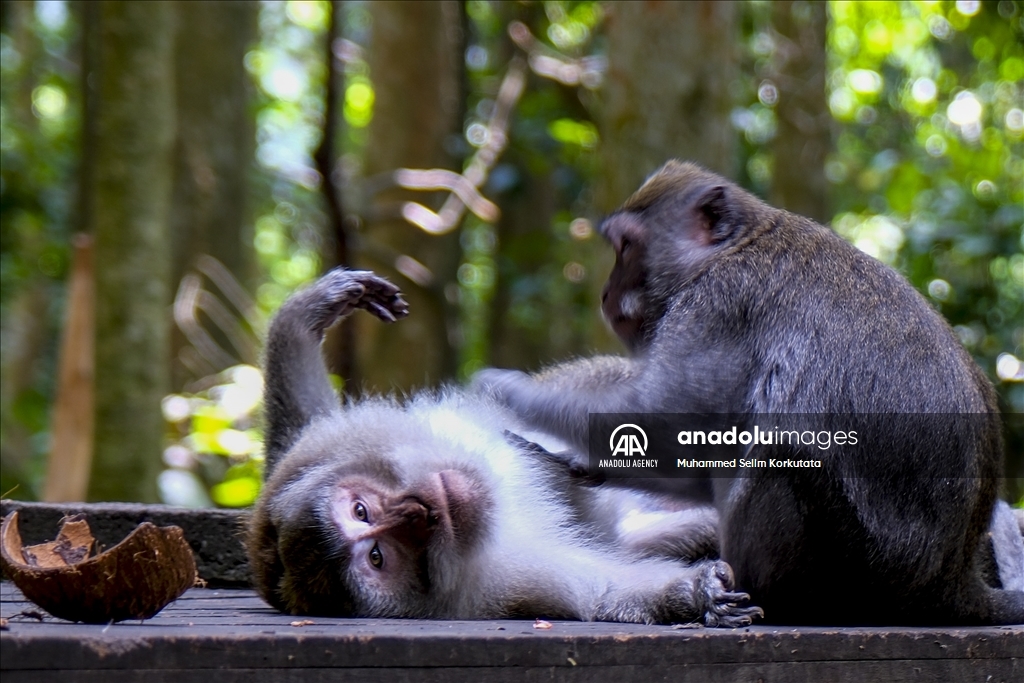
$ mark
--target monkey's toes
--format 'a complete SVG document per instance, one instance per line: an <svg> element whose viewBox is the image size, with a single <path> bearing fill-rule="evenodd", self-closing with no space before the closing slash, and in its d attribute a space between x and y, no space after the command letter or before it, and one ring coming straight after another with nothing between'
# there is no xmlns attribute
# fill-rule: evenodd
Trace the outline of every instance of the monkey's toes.
<svg viewBox="0 0 1024 683"><path fill-rule="evenodd" d="M724 613L712 613L710 612L705 614L705 622L708 627L738 628L751 625L754 619L762 619L764 615L762 608L751 606L740 607L732 606L732 609Z"/></svg>
<svg viewBox="0 0 1024 683"><path fill-rule="evenodd" d="M763 617L763 611L758 607L746 604L751 597L746 593L734 591L734 577L730 566L724 560L706 563L699 591L704 602L704 621L709 626L718 626L734 628L751 624L753 619Z"/></svg>

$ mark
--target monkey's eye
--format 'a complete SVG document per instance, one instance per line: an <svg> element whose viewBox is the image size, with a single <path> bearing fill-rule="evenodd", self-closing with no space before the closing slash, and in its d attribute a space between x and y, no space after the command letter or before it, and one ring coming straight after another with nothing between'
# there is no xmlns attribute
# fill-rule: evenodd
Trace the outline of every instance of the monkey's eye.
<svg viewBox="0 0 1024 683"><path fill-rule="evenodd" d="M383 555L377 543L375 544L369 553L369 558L371 563L375 568L379 569L382 567L384 560Z"/></svg>
<svg viewBox="0 0 1024 683"><path fill-rule="evenodd" d="M356 502L353 509L356 518L360 521L364 522L368 521L368 513L366 508L364 504L360 502Z"/></svg>

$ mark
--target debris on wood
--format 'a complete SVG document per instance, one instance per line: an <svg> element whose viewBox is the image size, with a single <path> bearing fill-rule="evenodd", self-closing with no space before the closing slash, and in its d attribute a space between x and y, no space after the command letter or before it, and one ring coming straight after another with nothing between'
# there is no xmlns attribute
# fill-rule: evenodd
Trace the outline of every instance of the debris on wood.
<svg viewBox="0 0 1024 683"><path fill-rule="evenodd" d="M158 527L148 522L141 523L122 541L108 550L92 556L96 543L82 514L66 518L56 540L32 546L24 546L18 528L18 512L12 512L3 521L0 531L0 563L5 573L28 598L57 618L88 623L104 623L152 617L196 582L196 568L192 552L179 526Z"/></svg>
<svg viewBox="0 0 1024 683"><path fill-rule="evenodd" d="M28 610L23 610L14 615L14 618L31 619L41 623L45 621L45 615L40 611L32 609L26 609Z"/></svg>
<svg viewBox="0 0 1024 683"><path fill-rule="evenodd" d="M308 620L302 620L294 621L290 622L290 626L295 627L302 627L316 624L315 622L307 619Z"/></svg>
<svg viewBox="0 0 1024 683"><path fill-rule="evenodd" d="M548 621L539 618L534 620L533 629L547 630L552 628L552 623Z"/></svg>

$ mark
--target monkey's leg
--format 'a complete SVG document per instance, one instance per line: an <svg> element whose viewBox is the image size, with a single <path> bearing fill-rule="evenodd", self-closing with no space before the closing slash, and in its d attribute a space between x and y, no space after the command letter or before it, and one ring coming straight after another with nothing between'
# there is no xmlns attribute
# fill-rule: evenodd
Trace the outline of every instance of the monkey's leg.
<svg viewBox="0 0 1024 683"><path fill-rule="evenodd" d="M636 562L628 568L628 576L606 576L606 582L593 607L590 618L602 621L623 621L653 623L683 623L701 621L709 626L736 627L749 625L755 617L763 616L761 609L748 604L749 594L735 591L732 570L725 562L710 560L687 566L655 560Z"/></svg>
<svg viewBox="0 0 1024 683"><path fill-rule="evenodd" d="M579 521L595 530L597 537L621 550L627 559L660 558L690 562L720 558L718 539L718 512L714 507L692 498L669 495L658 495L604 484L596 487L579 487L570 490L575 494L573 503L579 510Z"/></svg>
<svg viewBox="0 0 1024 683"><path fill-rule="evenodd" d="M271 471L277 458L289 448L302 429L317 416L326 415L339 410L338 398L330 384L320 351L324 330L361 307L388 323L406 315L408 307L396 286L368 271L355 271L336 269L327 274L311 286L291 296L275 316L267 336L265 368L266 449L267 475Z"/></svg>
<svg viewBox="0 0 1024 683"><path fill-rule="evenodd" d="M661 557L691 562L703 559L719 558L718 531L718 514L714 507L698 506L690 509L674 511L639 512L622 517L617 526L618 543L631 557Z"/></svg>
<svg viewBox="0 0 1024 683"><path fill-rule="evenodd" d="M990 541L1001 588L1024 592L1024 536L1021 532L1012 508L1004 501L999 500L993 511L992 520L986 540Z"/></svg>
<svg viewBox="0 0 1024 683"><path fill-rule="evenodd" d="M1014 510L1004 501L999 500L995 505L989 530L983 540L983 545L990 547L1001 588L994 590L987 586L983 588L988 600L992 623L1019 624L1024 623L1024 535L1018 525Z"/></svg>

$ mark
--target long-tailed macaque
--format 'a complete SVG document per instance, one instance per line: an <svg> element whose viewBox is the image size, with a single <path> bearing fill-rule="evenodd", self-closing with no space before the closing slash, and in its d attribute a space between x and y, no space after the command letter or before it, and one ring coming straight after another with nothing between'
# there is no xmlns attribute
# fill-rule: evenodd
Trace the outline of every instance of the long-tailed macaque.
<svg viewBox="0 0 1024 683"><path fill-rule="evenodd" d="M670 161L604 222L601 231L615 249L616 261L604 291L602 310L611 327L633 353L630 357L599 357L567 363L534 376L515 371L484 370L474 379L475 388L498 398L528 424L565 439L581 453L587 453L589 413L784 414L862 415L872 426L872 443L823 451L801 444L736 446L733 454L745 459L818 457L822 468L784 471L740 466L734 476L695 483L692 479L622 480L619 485L712 493L720 518L721 557L734 568L738 588L748 592L772 623L838 624L995 624L1024 622L1024 591L990 589L981 579L977 559L979 544L992 518L1002 467L1002 444L995 392L943 319L900 275L809 219L775 209L726 180L693 164ZM951 416L946 421L922 415Z"/></svg>
<svg viewBox="0 0 1024 683"><path fill-rule="evenodd" d="M555 455L536 442L511 412L485 399L454 390L420 394L409 399L369 398L342 406L329 383L319 349L325 328L360 307L387 322L405 315L408 308L393 285L369 272L336 270L286 301L272 322L265 350L266 478L249 527L247 545L256 588L270 604L283 611L300 614L468 619L521 616L656 623L701 620L709 625L747 625L761 610L745 603L747 596L733 591L729 565L711 558L686 563L665 558L707 555L715 550L714 512L683 506L670 512L656 505L626 521L620 493L578 485Z"/></svg>

